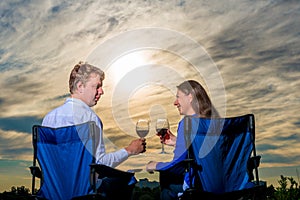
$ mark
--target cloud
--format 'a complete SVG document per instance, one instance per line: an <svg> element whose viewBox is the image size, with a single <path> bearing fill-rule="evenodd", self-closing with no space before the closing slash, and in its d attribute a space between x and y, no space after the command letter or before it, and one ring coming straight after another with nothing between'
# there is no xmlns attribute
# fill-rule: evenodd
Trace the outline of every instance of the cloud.
<svg viewBox="0 0 300 200"><path fill-rule="evenodd" d="M41 124L42 120L41 118L38 118L34 116L28 116L24 117L14 117L4 118L0 118L0 129L4 130L5 131L13 131L27 133L31 133L32 129L32 126L36 124Z"/></svg>
<svg viewBox="0 0 300 200"><path fill-rule="evenodd" d="M96 1L32 1L22 0L20 1L0 1L0 38L1 42L0 53L0 104L1 108L0 119L0 155L7 159L29 159L31 145L31 126L35 123L40 123L43 116L56 106L61 105L68 94L68 76L71 69L79 60L85 60L92 51L104 41L126 31L143 27L155 27L174 30L194 40L206 50L216 64L225 86L227 115L231 116L254 112L256 120L256 137L258 153L263 155L261 167L274 166L298 165L300 150L298 146L300 122L299 104L300 100L298 89L300 85L300 57L299 22L300 4L292 1L241 1L235 0L225 3L215 0L203 1L113 1L105 0L100 2ZM176 132L177 122L181 119L173 105L173 95L170 88L155 91L158 87L147 87L153 90L128 92L133 98L125 102L118 96L115 103L118 114L123 117L129 112L133 119L124 119L128 126L133 127L132 121L144 114L154 113L159 109L167 110L173 132ZM163 77L175 88L182 80L176 77L193 78L204 82L207 76L198 76L198 71L193 71L184 58L170 52L155 51L151 59L161 64L153 67L152 72L158 73L157 68L167 65L172 72ZM118 128L112 113L110 93L113 85L105 86L108 90L95 110L102 117L109 141L118 146L127 145L128 135L118 135ZM199 61L203 55L197 55L195 51L179 41L162 41L181 52L188 52L193 61ZM125 168L142 167L146 159L139 157L139 162L132 158L124 164ZM149 139L148 146L150 151L159 150L160 145L154 137ZM102 55L105 59L122 47L115 44ZM201 67L206 73L211 74L211 68L203 61ZM126 85L134 76L125 76L122 80L122 87ZM142 40L144 35L137 35L136 40ZM157 158L148 155L147 160ZM134 128L129 135L135 136ZM143 97L148 97L144 102L140 101ZM116 86L119 82L113 82Z"/></svg>
<svg viewBox="0 0 300 200"><path fill-rule="evenodd" d="M262 163L268 163L269 166L295 166L299 165L298 159L299 161L300 157L300 156L295 154L296 155L284 155L272 154L268 153L270 154L264 154L262 158ZM267 165L266 167L268 167Z"/></svg>
<svg viewBox="0 0 300 200"><path fill-rule="evenodd" d="M28 160L32 159L32 135L27 133L16 132L12 131L8 131L0 130L0 144L1 142L0 155L1 155L0 159L17 160Z"/></svg>

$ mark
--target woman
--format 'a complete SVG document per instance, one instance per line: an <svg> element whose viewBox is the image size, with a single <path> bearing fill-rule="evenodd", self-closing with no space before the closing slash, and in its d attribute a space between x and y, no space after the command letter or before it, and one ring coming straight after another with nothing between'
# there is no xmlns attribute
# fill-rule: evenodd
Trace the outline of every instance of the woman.
<svg viewBox="0 0 300 200"><path fill-rule="evenodd" d="M177 199L177 194L183 191L182 185L183 183L183 175L185 170L184 166L180 165L180 161L184 160L187 156L187 155L184 137L184 122L182 118L178 125L177 133L177 137L168 130L168 134L164 141L161 137L161 142L167 145L173 146L175 147L173 160L170 162L161 162L151 161L147 164L146 168L148 172L152 172L156 170L168 170L169 175L160 173L160 180L162 192L161 193L161 199ZM218 113L205 90L197 81L193 80L189 80L184 82L177 86L177 90L176 99L174 103L178 110L180 115L187 116L191 116L208 118L212 118L219 117Z"/></svg>

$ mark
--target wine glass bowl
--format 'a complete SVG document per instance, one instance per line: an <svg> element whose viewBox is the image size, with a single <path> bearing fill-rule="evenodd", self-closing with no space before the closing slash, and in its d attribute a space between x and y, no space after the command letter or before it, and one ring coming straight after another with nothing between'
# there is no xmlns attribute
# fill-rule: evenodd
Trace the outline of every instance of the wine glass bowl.
<svg viewBox="0 0 300 200"><path fill-rule="evenodd" d="M149 132L149 120L145 119L139 119L136 124L136 131L137 135L141 138L145 138Z"/></svg>
<svg viewBox="0 0 300 200"><path fill-rule="evenodd" d="M166 153L164 149L164 141L166 137L169 127L169 124L168 119L164 118L159 118L158 120L157 118L156 125L156 129L157 135L161 137L162 141L161 140L162 145L162 149L161 153L163 154Z"/></svg>

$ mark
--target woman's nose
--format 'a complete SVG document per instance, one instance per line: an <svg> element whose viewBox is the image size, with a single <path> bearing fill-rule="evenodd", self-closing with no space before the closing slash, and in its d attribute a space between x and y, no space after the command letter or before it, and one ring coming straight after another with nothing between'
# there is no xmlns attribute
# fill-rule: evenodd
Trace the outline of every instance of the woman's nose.
<svg viewBox="0 0 300 200"><path fill-rule="evenodd" d="M174 102L174 106L177 106L178 104L177 98Z"/></svg>

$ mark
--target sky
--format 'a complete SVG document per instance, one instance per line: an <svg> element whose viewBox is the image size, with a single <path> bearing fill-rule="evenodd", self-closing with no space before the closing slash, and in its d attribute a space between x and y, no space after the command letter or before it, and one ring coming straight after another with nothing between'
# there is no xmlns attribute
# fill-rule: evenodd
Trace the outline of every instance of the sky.
<svg viewBox="0 0 300 200"><path fill-rule="evenodd" d="M0 2L0 89L0 191L10 190L11 186L25 186L31 189L31 176L28 169L32 162L31 128L33 124L40 124L47 112L62 104L68 95L68 76L74 65L80 61L86 61L103 69L107 75L104 81L104 94L93 110L103 119L107 151L111 151L127 146L131 139L137 138L134 128L138 118L151 118L151 129L147 137L147 153L130 158L118 168L126 170L136 168L143 169L136 177L157 180L158 174L150 175L144 171L145 164L151 160L166 161L172 159L172 148L167 147L167 154L161 156L159 140L154 131L154 122L157 117L164 116L169 118L172 133L176 134L177 124L181 118L173 104L177 87L183 80L194 79L203 84L214 103L223 116L233 116L254 113L256 122L256 141L257 153L262 156L259 176L269 184L276 184L281 175L292 176L299 180L300 160L300 146L298 142L300 138L300 96L298 91L300 87L300 7L299 1L271 0L229 0L225 1L209 0L164 0L154 1L146 0L126 1L116 0L86 1L78 0L71 1L59 0L5 0Z"/></svg>

